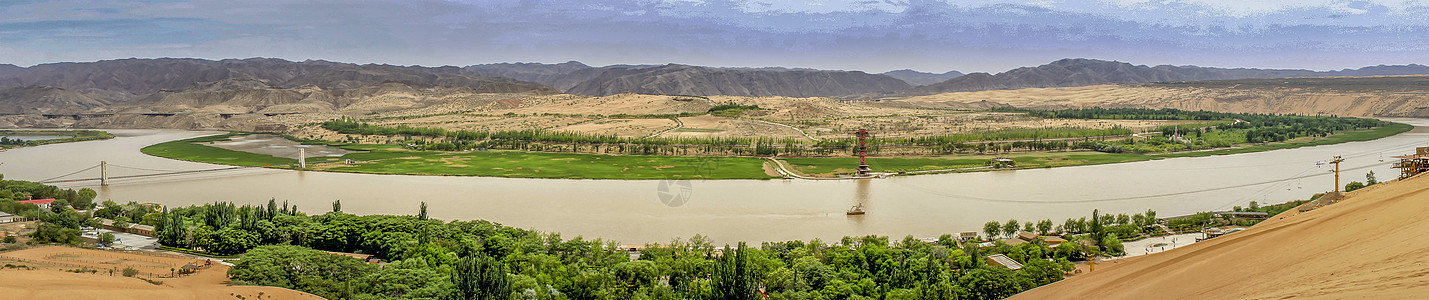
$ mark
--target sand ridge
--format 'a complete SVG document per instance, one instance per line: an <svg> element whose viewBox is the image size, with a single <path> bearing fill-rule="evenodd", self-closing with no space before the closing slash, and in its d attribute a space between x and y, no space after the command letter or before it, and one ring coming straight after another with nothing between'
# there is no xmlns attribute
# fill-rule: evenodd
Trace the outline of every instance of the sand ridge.
<svg viewBox="0 0 1429 300"><path fill-rule="evenodd" d="M1017 295L1015 299L1179 299L1184 298L1213 299L1340 298L1376 299L1406 299L1429 295L1429 254L1429 242L1419 238L1429 227L1429 177L1419 177L1377 185L1351 193L1339 203L1304 213L1290 211L1240 232L1164 252L1097 265L1097 270Z"/></svg>

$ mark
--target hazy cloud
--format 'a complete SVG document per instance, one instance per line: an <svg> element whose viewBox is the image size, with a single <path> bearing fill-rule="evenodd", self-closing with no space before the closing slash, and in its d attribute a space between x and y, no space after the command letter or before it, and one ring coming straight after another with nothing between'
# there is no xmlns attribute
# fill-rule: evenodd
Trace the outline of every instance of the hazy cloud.
<svg viewBox="0 0 1429 300"><path fill-rule="evenodd" d="M31 64L64 60L79 61L134 57L198 57L202 58L265 57L427 65L459 65L511 61L561 62L574 59L595 65L623 63L680 63L725 66L785 66L882 71L907 68L929 71L997 71L1069 57L1112 59L1142 64L1193 64L1213 66L1280 67L1334 69L1376 64L1424 63L1429 47L1429 9L1417 1L1275 1L1183 0L1034 1L1017 4L994 1L881 0L662 0L586 1L567 0L375 1L112 1L26 0L0 3L0 63Z"/></svg>

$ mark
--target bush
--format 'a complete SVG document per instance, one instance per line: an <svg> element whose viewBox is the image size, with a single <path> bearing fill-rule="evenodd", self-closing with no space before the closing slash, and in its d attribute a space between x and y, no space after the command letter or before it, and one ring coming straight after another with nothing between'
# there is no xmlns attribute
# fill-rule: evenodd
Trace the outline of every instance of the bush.
<svg viewBox="0 0 1429 300"><path fill-rule="evenodd" d="M109 245L115 241L115 237L112 233L106 232L101 234L97 238L97 243L104 245Z"/></svg>
<svg viewBox="0 0 1429 300"><path fill-rule="evenodd" d="M126 267L122 272L123 276L128 277L134 277L138 272L139 271L130 267Z"/></svg>

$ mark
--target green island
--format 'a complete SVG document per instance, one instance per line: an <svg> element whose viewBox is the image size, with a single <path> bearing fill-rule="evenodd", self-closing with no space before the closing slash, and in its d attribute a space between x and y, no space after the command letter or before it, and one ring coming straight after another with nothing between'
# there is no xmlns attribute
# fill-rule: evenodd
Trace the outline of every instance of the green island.
<svg viewBox="0 0 1429 300"><path fill-rule="evenodd" d="M105 131L89 130L0 130L0 149L36 146L61 143L97 140L111 139L115 136ZM53 137L44 139L31 139L17 138L26 136Z"/></svg>
<svg viewBox="0 0 1429 300"><path fill-rule="evenodd" d="M0 210L39 223L0 241L0 253L53 243L93 249L114 241L114 236L102 234L96 239L80 238L81 227L151 225L162 250L232 262L226 274L231 285L259 285L289 288L331 299L999 299L1058 281L1084 267L1089 259L1125 255L1124 243L1151 237L1198 232L1205 226L1250 226L1265 218L1246 219L1213 212L1159 219L1155 211L1111 215L1092 210L1090 217L1020 222L1016 220L986 222L981 236L944 234L936 238L872 236L846 237L836 241L809 240L716 245L703 236L635 246L600 239L566 238L559 234L511 227L483 220L445 221L429 218L425 202L414 207L412 215L356 215L343 212L340 200L323 214L307 214L290 204L270 199L265 205L239 205L223 202L165 209L136 203L94 202L95 191L62 189L29 181L5 180L0 175ZM1295 201L1278 205L1235 207L1235 211L1275 215L1307 202ZM58 199L47 208L16 201L33 197ZM1000 254L1020 265L1013 269L985 258ZM342 253L368 255L387 264L379 265ZM1376 184L1371 173L1368 184Z"/></svg>
<svg viewBox="0 0 1429 300"><path fill-rule="evenodd" d="M584 179L770 179L782 177L777 169L807 177L839 177L855 173L857 140L853 138L818 140L758 138L637 138L570 132L533 130L511 131L474 131L402 126L379 126L345 118L312 125L346 136L340 140L311 140L287 137L298 142L357 151L338 158L309 159L307 170L354 173ZM1372 140L1410 131L1410 125L1363 118L1225 113L1198 111L1093 108L1057 110L998 109L1003 113L1023 114L1044 119L1109 120L1170 120L1182 123L1140 133L1121 127L1099 128L1064 127L995 129L939 136L875 137L868 140L869 166L886 174L969 172L1089 165L1254 152ZM225 140L242 132L162 143L143 148L143 153L168 158L227 165L296 168L297 160L212 147L199 143ZM384 137L387 144L356 144L357 136ZM990 165L993 158L1010 158L1013 163Z"/></svg>

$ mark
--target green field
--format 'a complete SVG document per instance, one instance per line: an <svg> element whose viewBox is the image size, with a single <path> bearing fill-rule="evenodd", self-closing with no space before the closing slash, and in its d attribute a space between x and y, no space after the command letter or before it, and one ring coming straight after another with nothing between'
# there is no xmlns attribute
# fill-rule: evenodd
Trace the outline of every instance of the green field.
<svg viewBox="0 0 1429 300"><path fill-rule="evenodd" d="M194 142L224 141L239 133L229 133L220 135L201 137L156 144L142 148L141 152L150 155L180 160L219 164L243 166L270 166L296 164L298 160L231 150L197 144Z"/></svg>
<svg viewBox="0 0 1429 300"><path fill-rule="evenodd" d="M1312 140L1300 140L1284 143L1274 143L1236 148L1172 153L1153 153L1147 154L1121 153L1117 154L1085 151L1028 153L1017 153L1002 155L955 155L931 158L868 158L868 164L877 172L919 171L966 168L984 166L992 157L999 156L1012 158L1020 169L1106 164L1183 157L1198 157L1267 151L1379 139L1412 130L1414 126L1392 122L1391 125L1368 130L1350 131ZM856 159L848 158L784 158L796 171L806 174L827 176L853 173L856 166Z"/></svg>
<svg viewBox="0 0 1429 300"><path fill-rule="evenodd" d="M431 151L399 151L379 150L373 152L348 154L342 158L358 160L357 164L330 163L310 165L314 170L361 173L478 176L526 178L615 179L762 179L773 178L763 173L763 159L746 157L693 157L578 154L510 151L443 152Z"/></svg>
<svg viewBox="0 0 1429 300"><path fill-rule="evenodd" d="M697 157L579 154L518 151L487 151L455 152L410 150L397 145L337 145L341 148L366 152L348 154L341 158L355 160L357 164L346 164L336 159L309 161L310 170L380 174L438 175L531 178L608 179L767 179L772 178L763 171L763 159L752 157ZM1012 158L1020 169L1106 164L1180 157L1196 157L1265 151L1377 139L1412 130L1410 125L1395 123L1389 126L1366 130L1343 132L1329 137L1312 139L1303 138L1283 143L1274 143L1215 150L1157 154L1111 153L1084 151L1017 153L1001 155L954 155L935 157L891 158L877 157L868 159L869 165L880 172L919 171L967 168L984 166L990 158L997 156ZM242 166L285 166L296 163L296 160L211 147L194 143L225 140L238 133L219 135L162 143L143 148L142 152L151 155L182 160ZM784 158L797 171L808 175L827 176L853 173L857 160L851 157L834 158Z"/></svg>

